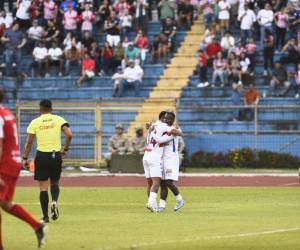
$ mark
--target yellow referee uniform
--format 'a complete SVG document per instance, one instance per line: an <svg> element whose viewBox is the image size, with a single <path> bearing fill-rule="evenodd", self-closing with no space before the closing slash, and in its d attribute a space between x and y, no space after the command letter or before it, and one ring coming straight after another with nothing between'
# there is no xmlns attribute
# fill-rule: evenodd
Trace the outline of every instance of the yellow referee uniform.
<svg viewBox="0 0 300 250"><path fill-rule="evenodd" d="M37 140L37 150L41 152L52 152L54 151L59 152L61 149L61 137L62 127L65 125L69 126L65 119L59 116L55 115L48 113L50 114L44 114L37 118L33 120L30 124L27 129L27 133L29 134L33 134L36 136Z"/></svg>

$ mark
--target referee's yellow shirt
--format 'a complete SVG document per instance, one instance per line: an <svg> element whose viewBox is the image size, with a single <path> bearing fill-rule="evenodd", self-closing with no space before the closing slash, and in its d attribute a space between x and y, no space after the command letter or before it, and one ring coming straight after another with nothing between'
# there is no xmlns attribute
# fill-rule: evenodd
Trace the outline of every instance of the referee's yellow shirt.
<svg viewBox="0 0 300 250"><path fill-rule="evenodd" d="M55 115L53 115L49 113L50 114L44 114L37 118L31 121L31 122L27 129L27 133L29 134L33 134L36 136L37 140L37 150L43 152L50 152L55 151L57 152L61 150L61 132L63 124L68 126L68 124L62 117Z"/></svg>

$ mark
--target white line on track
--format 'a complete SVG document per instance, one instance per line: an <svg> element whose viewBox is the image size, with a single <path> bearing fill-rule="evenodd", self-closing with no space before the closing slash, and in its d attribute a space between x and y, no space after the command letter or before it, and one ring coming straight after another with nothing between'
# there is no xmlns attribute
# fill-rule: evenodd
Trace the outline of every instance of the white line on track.
<svg viewBox="0 0 300 250"><path fill-rule="evenodd" d="M130 246L124 247L115 247L99 248L93 250L111 250L132 249L138 249L144 247L152 247L163 244L185 243L197 241L207 241L212 240L227 239L240 238L258 236L270 235L275 234L291 232L300 231L300 227L293 227L295 228L280 229L258 232L253 232L237 234L227 235L221 235L201 237L195 237L188 239L189 238L184 239L172 240L160 241L156 241L148 243L134 244Z"/></svg>
<svg viewBox="0 0 300 250"><path fill-rule="evenodd" d="M296 182L292 183L282 184L282 186L289 186L300 185L300 182Z"/></svg>
<svg viewBox="0 0 300 250"><path fill-rule="evenodd" d="M298 177L298 173L180 173L179 176L182 177ZM65 177L92 177L96 176L109 177L141 177L145 178L143 174L132 174L118 173L114 174L108 173L63 173L62 176ZM25 173L25 172L20 175L23 176L33 176L33 174L31 173Z"/></svg>

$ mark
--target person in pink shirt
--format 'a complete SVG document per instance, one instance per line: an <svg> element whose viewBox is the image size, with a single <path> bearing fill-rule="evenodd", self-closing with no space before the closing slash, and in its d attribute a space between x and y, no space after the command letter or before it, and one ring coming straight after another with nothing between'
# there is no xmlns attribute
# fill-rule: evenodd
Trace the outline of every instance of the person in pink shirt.
<svg viewBox="0 0 300 250"><path fill-rule="evenodd" d="M246 48L246 52L248 59L249 57L250 63L249 68L252 76L254 71L255 65L255 59L257 47L255 42L253 38L252 37L248 39L248 42L245 47Z"/></svg>
<svg viewBox="0 0 300 250"><path fill-rule="evenodd" d="M80 18L81 23L82 21L81 28L82 35L83 34L87 31L91 33L92 33L93 29L93 23L95 20L95 16L93 12L92 13L90 4L85 4L85 10L81 13Z"/></svg>
<svg viewBox="0 0 300 250"><path fill-rule="evenodd" d="M281 11L276 12L274 16L276 25L276 48L281 49L285 44L285 37L288 25L289 17L287 13L286 14L286 10L283 6L280 10Z"/></svg>
<svg viewBox="0 0 300 250"><path fill-rule="evenodd" d="M210 28L214 23L214 8L215 0L201 0L200 3L200 7L203 9L203 13L204 21L206 28Z"/></svg>
<svg viewBox="0 0 300 250"><path fill-rule="evenodd" d="M72 4L68 4L68 9L64 14L64 31L65 35L69 32L70 32L74 35L76 35L77 29L78 14L76 10L74 10Z"/></svg>
<svg viewBox="0 0 300 250"><path fill-rule="evenodd" d="M44 19L48 21L48 20L55 19L56 19L57 15L57 11L58 7L55 2L54 0L44 0L43 5Z"/></svg>
<svg viewBox="0 0 300 250"><path fill-rule="evenodd" d="M120 0L115 4L114 8L118 17L124 16L125 14L125 10L128 10L130 13L131 8L130 4L127 3L126 0Z"/></svg>
<svg viewBox="0 0 300 250"><path fill-rule="evenodd" d="M135 43L137 48L139 49L141 56L141 64L143 65L146 59L146 53L148 52L149 42L148 38L145 35L142 31L143 30L139 30L137 35L135 39Z"/></svg>
<svg viewBox="0 0 300 250"><path fill-rule="evenodd" d="M214 87L216 83L217 78L219 78L221 83L221 87L223 87L225 85L226 71L227 61L228 60L224 59L222 52L218 52L217 57L214 59L213 64L213 70L212 83L212 87Z"/></svg>

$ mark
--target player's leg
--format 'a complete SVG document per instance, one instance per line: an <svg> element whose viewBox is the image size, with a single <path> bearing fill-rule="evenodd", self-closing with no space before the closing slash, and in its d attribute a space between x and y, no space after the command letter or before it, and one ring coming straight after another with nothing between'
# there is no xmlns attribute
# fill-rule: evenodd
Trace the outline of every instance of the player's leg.
<svg viewBox="0 0 300 250"><path fill-rule="evenodd" d="M149 208L150 208L152 212L157 212L157 195L160 185L161 178L159 177L154 177L154 176L150 178L152 178L152 183L153 181L151 188L150 187L150 192L148 202Z"/></svg>
<svg viewBox="0 0 300 250"><path fill-rule="evenodd" d="M148 198L150 194L150 190L152 186L153 182L151 178L147 178L147 196Z"/></svg>
<svg viewBox="0 0 300 250"><path fill-rule="evenodd" d="M170 190L171 190L175 197L176 201L176 205L174 209L174 211L178 211L179 210L184 206L185 202L182 197L178 188L175 184L173 180L167 180L167 185Z"/></svg>
<svg viewBox="0 0 300 250"><path fill-rule="evenodd" d="M161 184L160 187L161 189L160 194L159 211L159 212L163 212L165 210L167 197L168 195L168 188L166 180L161 180Z"/></svg>
<svg viewBox="0 0 300 250"><path fill-rule="evenodd" d="M45 243L45 238L44 225L39 222L24 208L21 205L12 203L13 198L16 184L17 180L17 178L5 176L7 177L1 176L1 177L5 184L5 185L2 189L1 187L0 196L0 206L3 210L12 215L16 217L30 225L36 233L38 240L38 245L39 247Z"/></svg>
<svg viewBox="0 0 300 250"><path fill-rule="evenodd" d="M53 161L52 167L50 173L50 190L52 199L51 210L51 216L53 220L57 220L59 216L58 205L58 200L60 192L59 181L61 176L62 168L62 161L61 157L59 153L56 153L54 158L52 159Z"/></svg>
<svg viewBox="0 0 300 250"><path fill-rule="evenodd" d="M49 221L48 209L49 203L49 197L48 192L49 184L49 180L45 180L47 181L39 181L40 195L39 197L40 201L40 205L42 210L43 216L41 220L45 223L48 223Z"/></svg>

